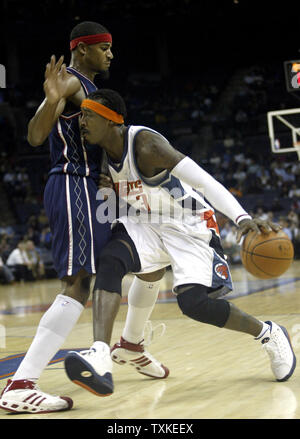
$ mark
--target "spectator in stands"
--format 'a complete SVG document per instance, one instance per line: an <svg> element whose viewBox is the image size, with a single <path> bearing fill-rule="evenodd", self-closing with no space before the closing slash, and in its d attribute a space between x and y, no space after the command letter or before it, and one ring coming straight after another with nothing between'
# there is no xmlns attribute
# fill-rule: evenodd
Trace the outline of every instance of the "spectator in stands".
<svg viewBox="0 0 300 439"><path fill-rule="evenodd" d="M40 236L40 245L49 250L51 249L52 237L52 236L49 225L48 227L43 228L41 233Z"/></svg>
<svg viewBox="0 0 300 439"><path fill-rule="evenodd" d="M41 209L40 213L38 217L38 221L40 228L43 228L49 224L49 221L45 211L45 209Z"/></svg>
<svg viewBox="0 0 300 439"><path fill-rule="evenodd" d="M8 284L13 283L13 282L15 279L13 274L10 268L5 264L4 263L2 258L0 255L0 281L5 284Z"/></svg>
<svg viewBox="0 0 300 439"><path fill-rule="evenodd" d="M16 178L16 174L10 169L4 174L3 178L3 182L7 185L13 186Z"/></svg>
<svg viewBox="0 0 300 439"><path fill-rule="evenodd" d="M268 220L268 213L266 213L262 207L259 207L256 212L255 217L263 220Z"/></svg>
<svg viewBox="0 0 300 439"><path fill-rule="evenodd" d="M2 253L8 242L9 237L4 231L4 233L0 235L0 252L2 255Z"/></svg>
<svg viewBox="0 0 300 439"><path fill-rule="evenodd" d="M294 176L291 172L291 165L287 166L289 165L282 163L275 167L274 168L274 172L278 178L282 183L289 182L294 182L295 180L295 174Z"/></svg>
<svg viewBox="0 0 300 439"><path fill-rule="evenodd" d="M233 179L234 178L237 180L238 184L243 183L247 177L247 170L245 166L245 165L241 164L243 165L239 165L237 169L233 175Z"/></svg>
<svg viewBox="0 0 300 439"><path fill-rule="evenodd" d="M10 254L6 262L7 266L11 269L17 281L26 281L33 280L33 276L30 262L26 254L25 245L24 241L21 241L17 246Z"/></svg>
<svg viewBox="0 0 300 439"><path fill-rule="evenodd" d="M264 189L271 189L270 180L271 182L270 173L267 169L263 168L258 172L258 177L261 184Z"/></svg>
<svg viewBox="0 0 300 439"><path fill-rule="evenodd" d="M6 263L8 256L9 255L11 251L11 247L10 242L14 239L14 235L12 233L8 234L9 233L4 233L1 235L0 242L0 254L4 262Z"/></svg>
<svg viewBox="0 0 300 439"><path fill-rule="evenodd" d="M248 174L252 174L258 177L261 170L262 169L260 164L257 161L257 157L255 160L251 157L249 157L247 165L247 172Z"/></svg>
<svg viewBox="0 0 300 439"><path fill-rule="evenodd" d="M300 213L300 198L298 199L294 199L294 201L293 201L291 206L293 210L296 210L294 211Z"/></svg>
<svg viewBox="0 0 300 439"><path fill-rule="evenodd" d="M300 161L295 162L297 163L292 163L291 170L292 174L296 176L300 176Z"/></svg>
<svg viewBox="0 0 300 439"><path fill-rule="evenodd" d="M240 164L244 164L246 163L245 154L242 152L240 152L234 156L234 161Z"/></svg>
<svg viewBox="0 0 300 439"><path fill-rule="evenodd" d="M267 220L272 222L276 222L276 220L275 220L273 211L268 211L267 214Z"/></svg>
<svg viewBox="0 0 300 439"><path fill-rule="evenodd" d="M40 225L37 216L33 215L31 216L30 216L27 222L28 229L29 227L33 228L33 230L38 231L40 230Z"/></svg>
<svg viewBox="0 0 300 439"><path fill-rule="evenodd" d="M39 231L34 229L34 228L30 226L27 231L26 236L27 240L29 240L33 241L36 246L38 246L40 242L40 235Z"/></svg>
<svg viewBox="0 0 300 439"><path fill-rule="evenodd" d="M279 190L279 194L281 198L286 199L288 198L288 194L290 189L290 184L286 182L284 182L281 186Z"/></svg>
<svg viewBox="0 0 300 439"><path fill-rule="evenodd" d="M293 237L292 235L291 224L289 220L288 220L284 217L280 217L279 224L281 225L283 233L284 232L292 241Z"/></svg>
<svg viewBox="0 0 300 439"><path fill-rule="evenodd" d="M228 222L227 222L224 227L221 234L224 253L227 257L228 258L228 262L232 264L236 264L240 262L241 261L240 254L240 246L236 241L236 234L237 230L235 226L233 226Z"/></svg>
<svg viewBox="0 0 300 439"><path fill-rule="evenodd" d="M214 167L219 168L219 167L221 163L221 158L219 154L215 151L214 150L211 154L210 158L209 159L209 163L214 166Z"/></svg>
<svg viewBox="0 0 300 439"><path fill-rule="evenodd" d="M300 189L297 185L297 184L294 183L289 190L288 195L289 198L300 198Z"/></svg>
<svg viewBox="0 0 300 439"><path fill-rule="evenodd" d="M40 279L44 277L45 273L45 269L43 261L42 261L38 252L32 240L27 240L25 243L25 249L28 260L30 264L31 269L34 279Z"/></svg>
<svg viewBox="0 0 300 439"><path fill-rule="evenodd" d="M17 167L16 170L16 179L21 182L24 182L26 184L29 180L29 176L27 172L26 168Z"/></svg>
<svg viewBox="0 0 300 439"><path fill-rule="evenodd" d="M235 145L235 140L232 134L231 133L227 133L227 134L224 140L224 147L228 149L229 148L233 148Z"/></svg>
<svg viewBox="0 0 300 439"><path fill-rule="evenodd" d="M29 189L30 185L29 182L29 178L28 173L27 173L25 168L17 168L16 181L20 183L21 186L27 189Z"/></svg>
<svg viewBox="0 0 300 439"><path fill-rule="evenodd" d="M293 224L295 227L299 227L299 216L295 211L294 209L291 209L288 214L287 217L287 218L290 222L292 226Z"/></svg>

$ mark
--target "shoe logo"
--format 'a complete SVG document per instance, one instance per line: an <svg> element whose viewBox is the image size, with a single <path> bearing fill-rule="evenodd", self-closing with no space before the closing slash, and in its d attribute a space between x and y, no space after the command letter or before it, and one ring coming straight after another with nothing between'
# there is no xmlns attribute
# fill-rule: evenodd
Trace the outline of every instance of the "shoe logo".
<svg viewBox="0 0 300 439"><path fill-rule="evenodd" d="M81 376L87 378L92 376L92 373L91 372L86 370L87 371L82 371L81 374Z"/></svg>
<svg viewBox="0 0 300 439"><path fill-rule="evenodd" d="M220 264L216 264L214 268L215 272L216 273L218 277L222 278L223 280L227 280L229 277L228 267L224 264L222 263L218 263Z"/></svg>

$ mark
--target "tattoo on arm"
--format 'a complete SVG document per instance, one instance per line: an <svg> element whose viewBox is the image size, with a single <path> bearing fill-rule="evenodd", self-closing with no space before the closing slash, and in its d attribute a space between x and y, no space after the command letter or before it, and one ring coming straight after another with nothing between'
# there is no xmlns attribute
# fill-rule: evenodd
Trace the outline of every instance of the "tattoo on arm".
<svg viewBox="0 0 300 439"><path fill-rule="evenodd" d="M136 148L135 152L139 168L143 175L150 177L165 169L171 171L185 156L174 148L167 140L160 135L152 132L144 130L137 135Z"/></svg>

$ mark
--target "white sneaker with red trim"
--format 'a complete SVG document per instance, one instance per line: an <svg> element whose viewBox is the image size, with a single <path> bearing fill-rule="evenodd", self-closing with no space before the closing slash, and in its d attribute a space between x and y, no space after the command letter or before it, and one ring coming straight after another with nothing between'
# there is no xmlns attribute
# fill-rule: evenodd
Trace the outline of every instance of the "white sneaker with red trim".
<svg viewBox="0 0 300 439"><path fill-rule="evenodd" d="M143 344L143 340L138 344L131 343L127 341L121 336L120 342L115 344L111 349L111 356L112 360L120 365L128 364L132 366L136 369L138 373L154 378L161 379L167 378L169 374L169 369L154 358L150 353L146 351Z"/></svg>
<svg viewBox="0 0 300 439"><path fill-rule="evenodd" d="M49 394L42 392L34 382L29 380L17 380L13 381L9 379L6 386L2 392L0 398L0 408L11 412L26 413L48 413L72 409L73 402L71 398L67 397L53 396Z"/></svg>

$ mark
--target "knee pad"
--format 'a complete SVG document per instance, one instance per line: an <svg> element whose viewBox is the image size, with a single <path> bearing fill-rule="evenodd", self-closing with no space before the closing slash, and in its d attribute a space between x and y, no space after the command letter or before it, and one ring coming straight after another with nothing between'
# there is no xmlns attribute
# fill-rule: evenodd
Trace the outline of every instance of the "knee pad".
<svg viewBox="0 0 300 439"><path fill-rule="evenodd" d="M177 295L177 301L182 313L197 321L220 327L224 327L229 316L230 306L226 300L209 298L207 291L207 287L200 285L196 285Z"/></svg>
<svg viewBox="0 0 300 439"><path fill-rule="evenodd" d="M99 257L98 267L95 281L94 290L99 289L117 293L121 295L122 291L122 278L128 273L134 271L139 271L138 261L133 256L132 249L128 247L121 240L117 239L109 242L108 244L101 253Z"/></svg>

